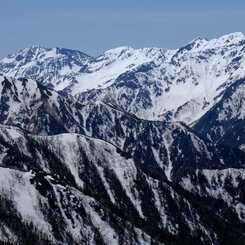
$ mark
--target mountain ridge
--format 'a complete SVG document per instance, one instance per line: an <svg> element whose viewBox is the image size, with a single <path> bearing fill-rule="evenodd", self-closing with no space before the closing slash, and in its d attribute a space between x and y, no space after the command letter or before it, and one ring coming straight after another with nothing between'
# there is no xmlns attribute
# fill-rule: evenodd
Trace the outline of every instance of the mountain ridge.
<svg viewBox="0 0 245 245"><path fill-rule="evenodd" d="M225 163L229 165L232 164L242 164L242 156L239 151L228 147L220 147L201 137L183 123L179 122L153 121L143 120L121 109L107 104L102 101L91 102L83 104L72 99L64 97L55 91L29 79L9 79L3 76L0 85L0 99L1 103L0 112L1 112L0 123L7 125L20 127L29 132L39 135L52 135L64 133L77 133L100 139L111 143L123 151L135 157L168 178L168 180L175 179L184 172L193 167L221 166ZM233 161L229 161L230 156ZM234 158L237 154L238 158Z"/></svg>
<svg viewBox="0 0 245 245"><path fill-rule="evenodd" d="M22 217L22 230L30 226L35 227L35 230L29 228L30 237L46 240L51 244L59 242L66 244L77 244L84 242L91 244L125 244L129 241L133 244L148 244L153 241L157 244L189 244L189 241L195 241L195 245L212 244L218 241L222 244L230 244L230 241L242 244L238 235L244 225L244 203L240 190L233 201L226 197L233 194L238 185L244 185L244 179L241 170L235 168L223 169L198 170L187 173L176 183L172 183L151 174L134 160L124 155L113 146L108 144L101 140L88 138L77 134L66 134L51 136L43 136L27 135L21 130L12 127L0 126L0 155L2 159L0 169L0 182L3 187L0 191L6 213L11 207L12 213L11 219L16 221L17 217ZM21 232L5 220L0 227L0 233L4 228L11 231L7 241L13 242L16 235L22 238ZM212 177L221 186L228 183L220 193L212 184ZM231 223L227 217L237 220L233 227L228 229ZM215 221L215 225L203 213L211 215ZM63 232L60 237L60 230L54 227L62 227ZM28 203L28 210L21 204ZM200 190L207 187L205 194ZM215 205L211 210L208 205ZM4 205L10 201L11 205ZM93 154L95 149L98 154Z"/></svg>
<svg viewBox="0 0 245 245"><path fill-rule="evenodd" d="M73 245L79 244L98 245L130 244L179 245L244 245L245 213L244 191L245 181L245 131L244 127L245 89L245 36L241 33L233 33L209 41L200 37L175 50L152 48L135 49L126 46L108 50L95 59L81 52L62 48L49 49L33 46L0 61L0 100L0 203L0 244L14 244Z"/></svg>

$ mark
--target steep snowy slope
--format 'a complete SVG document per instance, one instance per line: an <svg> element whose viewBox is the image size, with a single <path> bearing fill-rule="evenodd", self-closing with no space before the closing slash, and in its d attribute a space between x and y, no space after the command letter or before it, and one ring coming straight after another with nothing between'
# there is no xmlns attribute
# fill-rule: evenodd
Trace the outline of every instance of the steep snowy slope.
<svg viewBox="0 0 245 245"><path fill-rule="evenodd" d="M244 238L242 232L244 225L244 205L242 192L237 192L233 203L227 196L226 192L232 195L233 188L244 184L243 170L236 169L224 170L199 170L217 182L215 186L232 185L229 189L215 191L222 194L216 194L211 190L210 182L206 183L201 177L195 178L191 175L186 174L179 183L171 184L133 158L121 151L116 147L101 140L74 134L65 134L53 136L34 136L12 127L0 126L0 155L1 159L0 176L0 197L4 205L1 209L1 221L0 232L8 236L0 236L2 240L18 244L16 240L23 244L30 239L44 241L43 244L80 244L84 242L88 244L184 244L227 244L231 241L235 244L241 245ZM195 190L190 185L207 187L206 192L198 188L198 198ZM219 198L219 209L210 209L210 205L215 204ZM230 178L227 173L235 177ZM232 220L237 220L233 225Z"/></svg>
<svg viewBox="0 0 245 245"><path fill-rule="evenodd" d="M80 111L84 119L84 127L85 134L97 138L110 142L117 146L124 151L135 157L152 168L156 169L161 173L166 175L169 180L173 180L177 178L186 171L193 168L215 168L223 166L236 166L245 164L245 155L240 151L229 147L216 145L207 140L201 138L193 131L182 123L173 123L148 121L139 119L136 117L101 103L89 104L84 107Z"/></svg>
<svg viewBox="0 0 245 245"><path fill-rule="evenodd" d="M234 146L240 147L241 149L245 149L245 79L240 79L227 88L222 97L220 101L213 107L195 124L193 128L204 136L214 141Z"/></svg>
<svg viewBox="0 0 245 245"><path fill-rule="evenodd" d="M156 241L148 234L129 221L126 222L114 214L108 212L108 208L92 197L66 184L55 177L42 172L26 172L4 168L0 168L0 183L2 187L0 193L1 207L0 244L65 244L74 245L78 244L101 245L127 244L128 242L132 244L148 244L153 242L155 244L165 244L165 243ZM167 245L169 239L174 241L176 236L172 235L166 231L158 229L166 234Z"/></svg>
<svg viewBox="0 0 245 245"><path fill-rule="evenodd" d="M36 134L53 134L65 132L82 132L81 125L82 118L78 111L77 107L81 107L81 104L60 95L55 91L47 88L31 79L19 79L17 80L12 78L0 76L0 123L3 124L17 126Z"/></svg>
<svg viewBox="0 0 245 245"><path fill-rule="evenodd" d="M65 87L74 82L74 77L81 68L89 62L93 60L93 58L79 51L72 50L59 48L52 48L54 49L39 47L41 46L34 46L21 50L19 53L10 55L7 57L0 60L0 72L4 75L13 77L18 78L30 78L38 81L47 86L54 87L59 90Z"/></svg>
<svg viewBox="0 0 245 245"><path fill-rule="evenodd" d="M140 119L128 113L101 102L82 104L74 100L63 97L53 90L46 88L32 80L16 80L4 77L0 85L0 99L1 103L0 110L0 123L7 125L18 126L34 134L50 135L68 132L74 132L82 134L107 141L118 147L146 164L171 180L176 178L189 169L200 167L204 167L211 168L221 166L240 166L243 162L243 154L238 150L222 146L217 146L206 140L202 139L189 128L183 124L177 122L173 123L148 121Z"/></svg>
<svg viewBox="0 0 245 245"><path fill-rule="evenodd" d="M226 205L230 206L237 215L238 218L244 222L245 220L245 209L244 194L243 190L244 190L245 173L245 169L237 169L227 168L229 169L205 170L201 170L193 171L189 172L186 176L182 177L180 184L186 189L198 196L214 197L217 201L222 199ZM219 208L218 204L217 206L213 206L219 214L225 216ZM223 210L223 212L227 212L227 210Z"/></svg>

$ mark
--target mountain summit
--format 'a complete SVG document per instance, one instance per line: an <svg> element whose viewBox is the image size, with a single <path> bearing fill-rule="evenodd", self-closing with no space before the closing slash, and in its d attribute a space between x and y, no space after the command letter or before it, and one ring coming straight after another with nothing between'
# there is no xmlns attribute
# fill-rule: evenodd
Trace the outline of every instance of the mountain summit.
<svg viewBox="0 0 245 245"><path fill-rule="evenodd" d="M34 46L21 50L19 53L10 55L0 61L0 73L5 74L3 75L19 78L31 78L38 81L43 84L48 86L55 87L57 89L65 87L66 82L72 80L72 77L85 65L89 62L93 60L93 58L79 51L61 48L44 48L40 46Z"/></svg>

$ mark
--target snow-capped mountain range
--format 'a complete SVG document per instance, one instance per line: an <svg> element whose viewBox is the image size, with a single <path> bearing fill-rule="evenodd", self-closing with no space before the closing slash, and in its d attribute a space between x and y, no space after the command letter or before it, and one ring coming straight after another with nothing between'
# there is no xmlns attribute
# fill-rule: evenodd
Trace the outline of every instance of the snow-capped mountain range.
<svg viewBox="0 0 245 245"><path fill-rule="evenodd" d="M65 245L86 244L93 245L114 244L219 245L244 245L245 215L244 188L245 182L245 120L245 36L241 33L233 33L210 41L199 37L178 50L168 50L157 48L134 49L129 47L121 47L110 50L95 59L79 51L58 48L50 49L37 46L25 49L0 60L0 244L60 244Z"/></svg>
<svg viewBox="0 0 245 245"><path fill-rule="evenodd" d="M141 118L151 120L162 120L162 119L183 121L189 124L197 120L215 104L219 101L226 88L238 79L243 78L245 71L244 61L245 57L245 36L241 33L233 33L210 41L202 38L195 39L182 48L175 50L168 50L157 48L145 48L137 50L129 47L122 47L110 50L95 59L80 52L62 49L47 49L34 46L29 49L25 49L14 55L10 55L0 61L0 73L9 76L31 78L41 82L45 85L52 84L53 88L58 91L63 90L67 91L81 101L92 99L108 100L120 106L125 110L135 114Z"/></svg>
<svg viewBox="0 0 245 245"><path fill-rule="evenodd" d="M193 127L203 115L220 102L225 91L237 81L244 78L245 70L245 36L241 33L233 33L209 41L203 38L197 38L178 50L168 50L157 48L145 48L136 50L129 47L122 47L110 50L95 59L81 52L64 49L47 49L36 46L22 50L18 53L8 56L0 61L0 73L6 76L31 78L40 82L44 85L73 96L82 103L92 102L97 100L112 104L143 119L152 120L182 121ZM233 114L243 109L243 95L239 102L233 105ZM224 131L219 138L211 137L212 140L217 139L221 141L226 132ZM244 120L244 113L234 116ZM244 141L237 145L243 149Z"/></svg>

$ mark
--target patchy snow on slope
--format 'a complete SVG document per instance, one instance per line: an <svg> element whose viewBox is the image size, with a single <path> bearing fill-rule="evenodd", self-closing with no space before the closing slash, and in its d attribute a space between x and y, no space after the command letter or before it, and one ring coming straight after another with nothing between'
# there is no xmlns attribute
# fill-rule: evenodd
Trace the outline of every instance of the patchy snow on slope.
<svg viewBox="0 0 245 245"><path fill-rule="evenodd" d="M22 217L24 221L28 223L33 222L37 229L48 234L52 237L51 232L51 228L48 223L46 223L44 218L40 209L40 205L39 200L43 198L36 192L35 186L31 185L30 180L34 175L30 172L25 173L18 171L5 168L0 168L0 177L1 195L6 195L9 199L13 201L15 207Z"/></svg>
<svg viewBox="0 0 245 245"><path fill-rule="evenodd" d="M193 181L189 176L182 178L181 183L183 188L193 193L197 193L200 195L205 195L224 200L237 214L238 218L243 222L245 222L245 205L244 201L239 196L234 194L234 191L232 191L232 187L235 191L238 188L241 188L242 182L245 181L245 169L239 169L227 168L229 169L217 170L196 170L195 175L202 178L204 182L205 186L205 191L201 185L196 185ZM226 184L229 183L229 185Z"/></svg>

